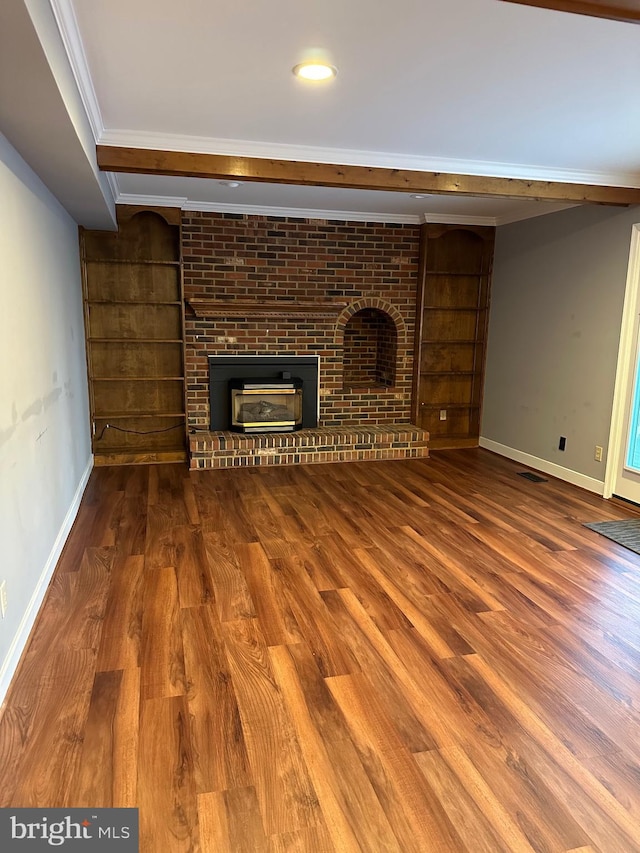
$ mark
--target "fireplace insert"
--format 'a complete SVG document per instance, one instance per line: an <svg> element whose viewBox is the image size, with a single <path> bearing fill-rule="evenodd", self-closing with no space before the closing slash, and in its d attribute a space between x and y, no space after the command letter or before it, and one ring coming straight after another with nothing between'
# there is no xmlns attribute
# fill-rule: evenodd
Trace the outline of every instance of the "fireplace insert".
<svg viewBox="0 0 640 853"><path fill-rule="evenodd" d="M246 433L285 432L296 430L302 428L302 405L303 383L302 379L287 376L282 379L266 379L261 381L253 379L229 379L229 388L231 399L231 430Z"/></svg>
<svg viewBox="0 0 640 853"><path fill-rule="evenodd" d="M319 356L282 356L265 354L257 356L208 356L209 366L209 385L210 427L211 431L223 431L231 429L232 419L230 381L239 378L246 382L278 389L283 380L291 381L292 376L302 381L302 423L294 428L312 429L317 427L319 412ZM268 432L289 431L290 427L273 428L273 421ZM259 397L251 401L255 403ZM243 403L251 402L243 399ZM272 404L270 399L265 402ZM242 428L242 432L249 431Z"/></svg>

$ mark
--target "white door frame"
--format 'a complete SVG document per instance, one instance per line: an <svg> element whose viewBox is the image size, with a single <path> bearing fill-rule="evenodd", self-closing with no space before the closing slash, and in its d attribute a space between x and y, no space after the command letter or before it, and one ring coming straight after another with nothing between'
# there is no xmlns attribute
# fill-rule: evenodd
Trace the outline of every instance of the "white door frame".
<svg viewBox="0 0 640 853"><path fill-rule="evenodd" d="M634 382L635 351L637 342L634 335L636 317L640 312L640 224L633 224L632 229L631 242L617 363L610 431L604 485L604 498L611 498L618 473L621 467L626 447L626 435L622 434L625 420L628 395L627 390L630 382Z"/></svg>

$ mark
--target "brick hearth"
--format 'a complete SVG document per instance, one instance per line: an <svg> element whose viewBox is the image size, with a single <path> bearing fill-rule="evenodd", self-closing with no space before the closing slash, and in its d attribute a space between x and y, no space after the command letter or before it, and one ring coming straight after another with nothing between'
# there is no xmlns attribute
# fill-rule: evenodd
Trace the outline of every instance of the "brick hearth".
<svg viewBox="0 0 640 853"><path fill-rule="evenodd" d="M248 435L230 432L200 432L190 436L191 468L196 469L323 463L352 461L402 459L428 457L428 433L410 424L396 424L343 429L327 427L288 433Z"/></svg>

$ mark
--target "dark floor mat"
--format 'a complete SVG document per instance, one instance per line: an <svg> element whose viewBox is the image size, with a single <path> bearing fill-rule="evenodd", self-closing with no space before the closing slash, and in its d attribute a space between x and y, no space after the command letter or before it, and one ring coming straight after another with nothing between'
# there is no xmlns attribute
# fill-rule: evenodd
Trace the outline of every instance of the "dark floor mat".
<svg viewBox="0 0 640 853"><path fill-rule="evenodd" d="M627 519L625 520L587 523L582 525L596 532L636 553L640 554L640 519Z"/></svg>

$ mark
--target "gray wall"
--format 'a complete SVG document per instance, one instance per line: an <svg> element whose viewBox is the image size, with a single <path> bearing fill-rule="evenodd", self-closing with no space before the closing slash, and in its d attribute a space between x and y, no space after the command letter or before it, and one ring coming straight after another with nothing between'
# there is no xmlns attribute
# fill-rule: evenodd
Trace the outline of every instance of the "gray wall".
<svg viewBox="0 0 640 853"><path fill-rule="evenodd" d="M605 462L597 463L594 458L595 444L607 449L632 225L640 221L640 208L633 209L586 206L498 228L493 277L482 429L481 437L598 480L604 480ZM558 451L559 436L567 436L566 451Z"/></svg>
<svg viewBox="0 0 640 853"><path fill-rule="evenodd" d="M91 465L88 402L77 225L0 133L0 271L3 303L0 323L0 581L6 581L8 604L6 616L0 622L0 702L10 679L75 514Z"/></svg>

